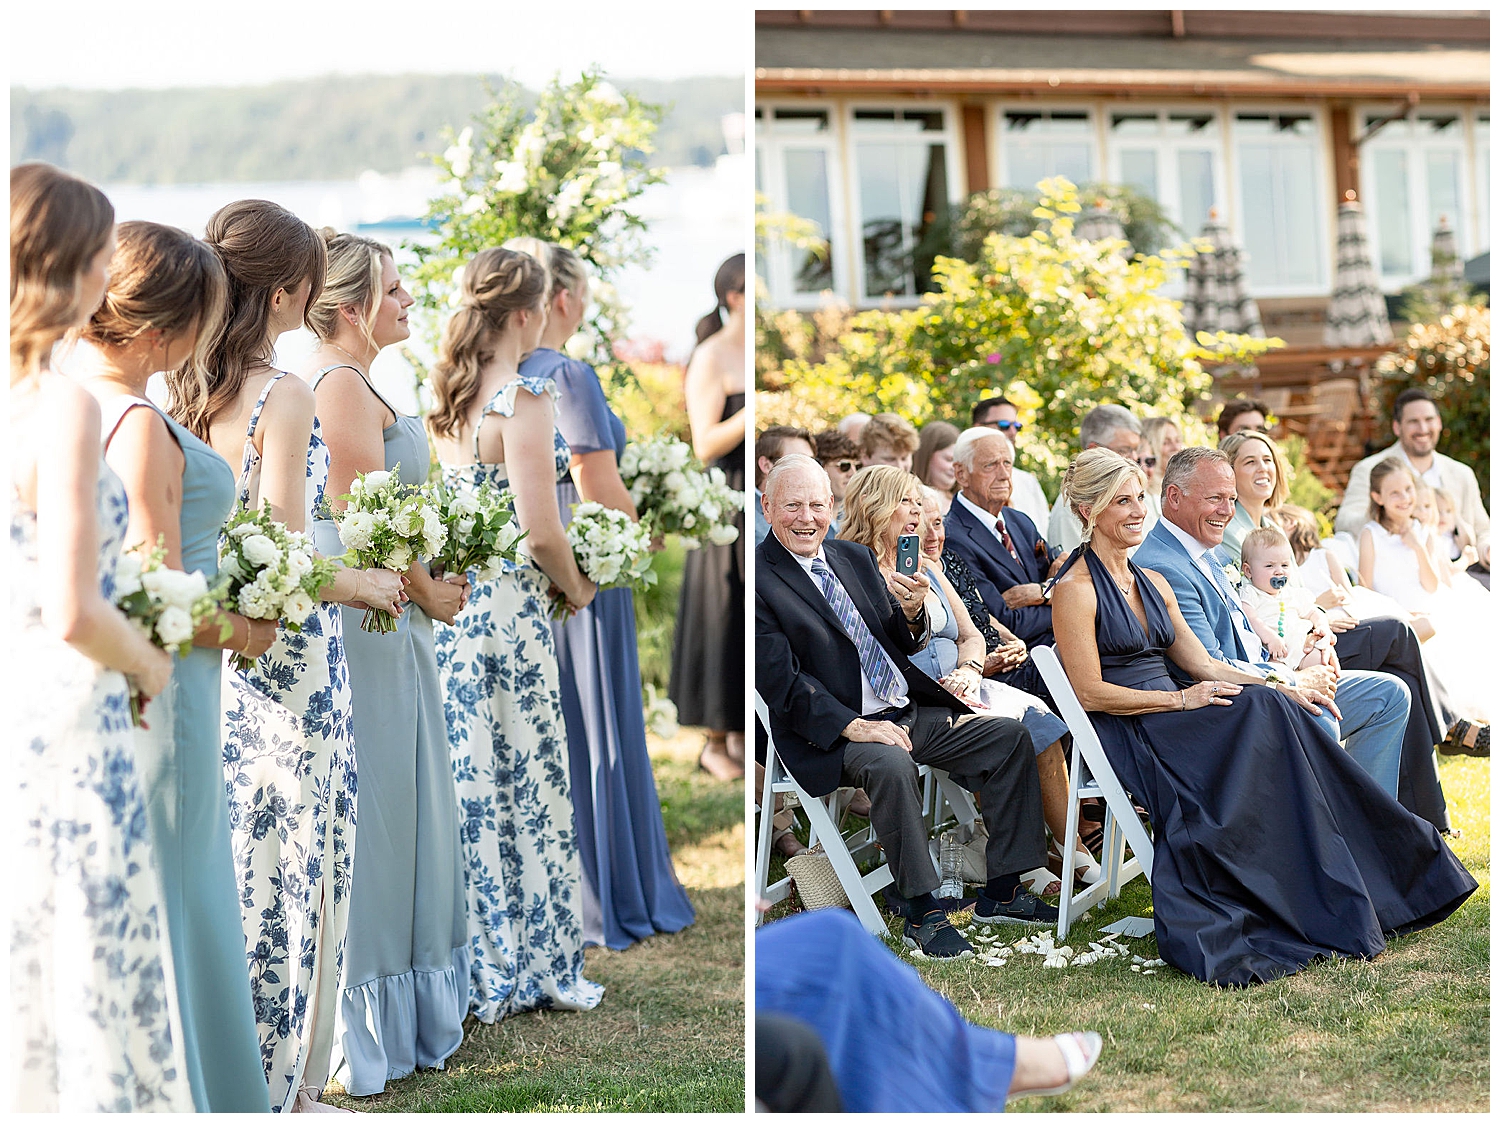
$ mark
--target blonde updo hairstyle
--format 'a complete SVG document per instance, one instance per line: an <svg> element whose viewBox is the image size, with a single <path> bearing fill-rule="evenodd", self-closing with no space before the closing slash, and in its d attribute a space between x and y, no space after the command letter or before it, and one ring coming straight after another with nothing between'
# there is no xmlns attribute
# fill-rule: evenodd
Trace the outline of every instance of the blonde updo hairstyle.
<svg viewBox="0 0 1500 1123"><path fill-rule="evenodd" d="M563 291L586 290L588 279L583 260L573 250L556 243L550 243L531 236L523 236L510 239L501 248L527 254L542 265L547 275L546 299L549 304Z"/></svg>
<svg viewBox="0 0 1500 1123"><path fill-rule="evenodd" d="M392 249L373 239L324 227L317 231L324 244L327 257L327 273L321 293L307 308L307 325L324 344L333 340L344 322L343 309L354 308L357 313L355 324L367 348L377 348L373 335L374 317L382 297L383 258L394 258Z"/></svg>
<svg viewBox="0 0 1500 1123"><path fill-rule="evenodd" d="M10 345L12 385L45 364L52 347L91 310L80 307L83 273L106 244L115 219L113 206L99 189L46 163L25 163L11 170L10 261Z"/></svg>
<svg viewBox="0 0 1500 1123"><path fill-rule="evenodd" d="M1098 517L1104 506L1113 500L1124 486L1133 481L1143 489L1147 486L1145 473L1136 462L1102 446L1096 446L1081 453L1070 465L1064 477L1062 492L1067 506L1083 526L1081 544L1088 544L1092 539ZM1085 507L1090 510L1086 516L1083 511Z"/></svg>
<svg viewBox="0 0 1500 1123"><path fill-rule="evenodd" d="M856 542L871 548L880 560L885 548L883 539L893 515L909 491L915 489L920 493L923 486L916 476L895 466L875 465L859 469L850 479L843 500L839 540Z"/></svg>
<svg viewBox="0 0 1500 1123"><path fill-rule="evenodd" d="M495 337L510 329L514 312L541 309L548 281L546 269L528 254L502 248L481 250L463 269L460 285L460 304L444 326L438 360L432 369L431 382L437 404L428 417L428 425L435 436L457 438L479 393L483 369L493 356Z"/></svg>

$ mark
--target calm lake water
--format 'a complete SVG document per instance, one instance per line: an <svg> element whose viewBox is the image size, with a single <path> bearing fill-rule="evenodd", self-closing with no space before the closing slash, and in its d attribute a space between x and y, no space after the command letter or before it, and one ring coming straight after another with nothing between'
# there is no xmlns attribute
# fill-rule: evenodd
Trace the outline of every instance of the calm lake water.
<svg viewBox="0 0 1500 1123"><path fill-rule="evenodd" d="M742 155L722 157L715 168L673 168L664 182L651 188L637 202L638 213L649 222L648 242L656 248L655 259L649 267L624 269L614 281L630 310L632 341L661 340L670 359L685 360L693 342L693 325L714 306L713 277L720 263L731 254L745 251L751 200L748 162ZM438 185L431 169L415 168L391 177L367 173L358 180L327 182L234 183L154 186L103 185L121 220L146 220L174 225L201 236L208 217L221 206L241 197L273 200L315 226L327 225L372 236L395 246L422 237L421 229L381 224L392 216L420 216ZM377 385L398 407L415 412L416 402L410 368L400 357L388 351L376 361L372 374ZM282 363L293 363L312 348L312 336L303 330L282 337L277 356Z"/></svg>

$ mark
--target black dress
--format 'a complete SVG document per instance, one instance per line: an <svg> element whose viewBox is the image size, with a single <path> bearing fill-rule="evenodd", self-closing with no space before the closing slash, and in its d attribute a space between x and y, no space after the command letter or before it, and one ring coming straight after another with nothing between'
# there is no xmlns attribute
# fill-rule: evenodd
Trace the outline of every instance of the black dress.
<svg viewBox="0 0 1500 1123"><path fill-rule="evenodd" d="M1095 712L1091 718L1120 781L1149 812L1156 837L1152 889L1158 954L1186 974L1221 985L1246 985L1290 974L1322 956L1373 957L1385 949L1387 934L1412 932L1444 920L1478 887L1430 824L1406 811L1359 767L1317 721L1273 688L1246 685L1229 706L1127 717ZM1096 632L1103 679L1116 685L1143 690L1179 690L1165 653L1176 637L1164 601L1139 567L1130 563L1145 604L1149 636L1098 559L1088 548L1098 603Z"/></svg>
<svg viewBox="0 0 1500 1123"><path fill-rule="evenodd" d="M704 544L686 555L675 630L669 696L676 706L680 723L721 731L742 731L746 692L744 662L744 560L746 520L743 510L735 522L741 535L734 543L722 546ZM728 485L743 492L745 480L743 441L714 464L724 471ZM721 419L727 419L745 406L744 392L727 396Z"/></svg>

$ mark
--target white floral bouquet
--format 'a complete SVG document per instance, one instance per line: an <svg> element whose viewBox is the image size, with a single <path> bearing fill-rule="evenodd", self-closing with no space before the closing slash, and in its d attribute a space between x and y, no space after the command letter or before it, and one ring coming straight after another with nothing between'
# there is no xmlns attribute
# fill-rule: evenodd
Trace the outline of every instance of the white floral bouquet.
<svg viewBox="0 0 1500 1123"><path fill-rule="evenodd" d="M744 492L730 488L722 470L716 467L706 471L694 462L689 446L675 437L660 437L627 446L620 463L621 478L630 492L643 522L649 521L653 534L674 533L697 541L706 540L719 546L736 542L740 533L732 523L745 504Z"/></svg>
<svg viewBox="0 0 1500 1123"><path fill-rule="evenodd" d="M344 510L331 512L342 543L357 568L385 568L402 574L421 556L436 557L442 549L447 535L440 513L433 507L423 489L401 484L399 462L393 470L367 472L353 479ZM366 613L361 626L365 631L387 633L396 629L395 617L383 610L371 608Z"/></svg>
<svg viewBox="0 0 1500 1123"><path fill-rule="evenodd" d="M240 510L231 517L220 540L219 561L220 575L229 579L227 603L242 615L256 620L280 620L289 631L298 632L317 607L320 591L333 583L338 568L333 561L318 556L310 538L302 532L293 532L272 518L268 500L259 511ZM235 655L233 663L239 670L249 670L254 661L243 655Z"/></svg>
<svg viewBox="0 0 1500 1123"><path fill-rule="evenodd" d="M651 530L646 524L634 522L624 513L595 502L584 502L574 506L572 520L566 528L569 542L580 570L601 589L619 587L643 590L657 583L657 575L651 567ZM554 596L553 613L555 618L564 618L568 612L566 600L560 594Z"/></svg>
<svg viewBox="0 0 1500 1123"><path fill-rule="evenodd" d="M181 656L190 650L194 635L205 622L219 619L222 629L221 638L226 638L232 627L222 613L225 583L221 580L211 587L202 572L187 573L164 566L166 551L159 538L157 547L148 551L144 545L118 555L114 569L114 603L143 635L159 648ZM132 686L130 702L131 719L135 726L144 727L142 699L138 690Z"/></svg>
<svg viewBox="0 0 1500 1123"><path fill-rule="evenodd" d="M498 490L486 480L476 489L462 486L451 489L438 480L426 486L427 498L445 530L445 539L441 550L430 557L429 565L446 573L463 573L476 569L478 581L494 580L502 571L505 563L518 561L518 543L527 535L516 522L513 495L508 489Z"/></svg>

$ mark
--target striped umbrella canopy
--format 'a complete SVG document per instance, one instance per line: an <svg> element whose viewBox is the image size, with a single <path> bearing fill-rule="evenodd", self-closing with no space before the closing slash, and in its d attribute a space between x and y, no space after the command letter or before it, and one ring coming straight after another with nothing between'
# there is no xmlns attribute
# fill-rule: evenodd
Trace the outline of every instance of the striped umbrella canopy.
<svg viewBox="0 0 1500 1123"><path fill-rule="evenodd" d="M1124 228L1119 218L1107 204L1100 202L1085 210L1075 224L1074 235L1081 240L1094 241L1109 239L1125 240Z"/></svg>
<svg viewBox="0 0 1500 1123"><path fill-rule="evenodd" d="M1388 343L1393 339L1384 298L1372 263L1364 211L1350 190L1339 208L1337 223L1337 261L1333 295L1327 309L1323 343L1329 346L1364 346Z"/></svg>
<svg viewBox="0 0 1500 1123"><path fill-rule="evenodd" d="M1458 253L1455 234L1445 216L1441 216L1433 237L1431 249L1431 279L1435 284L1446 287L1458 288L1464 284L1464 265Z"/></svg>
<svg viewBox="0 0 1500 1123"><path fill-rule="evenodd" d="M1232 241L1227 228L1218 217L1216 210L1212 210L1198 237L1211 243L1211 251L1194 256L1186 269L1186 291L1182 314L1184 327L1191 337L1200 331L1212 332L1223 331L1263 338L1264 332L1257 304L1249 294L1244 272L1242 250Z"/></svg>

